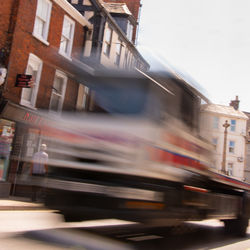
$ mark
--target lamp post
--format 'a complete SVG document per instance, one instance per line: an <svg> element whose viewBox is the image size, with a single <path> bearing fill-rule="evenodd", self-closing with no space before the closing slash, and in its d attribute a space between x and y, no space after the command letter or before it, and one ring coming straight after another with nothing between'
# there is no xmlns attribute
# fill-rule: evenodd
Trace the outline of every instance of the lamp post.
<svg viewBox="0 0 250 250"><path fill-rule="evenodd" d="M227 129L230 125L227 120L226 120L224 124L223 125L224 129L225 127L224 134L224 140L223 153L222 166L222 170L221 168L222 173L226 174L226 167L225 169L226 161L226 150L227 146L226 148L227 142Z"/></svg>

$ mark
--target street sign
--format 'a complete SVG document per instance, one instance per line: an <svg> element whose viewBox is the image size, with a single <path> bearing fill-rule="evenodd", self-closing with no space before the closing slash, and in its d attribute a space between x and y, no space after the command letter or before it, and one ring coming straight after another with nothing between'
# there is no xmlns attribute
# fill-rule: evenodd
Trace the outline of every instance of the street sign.
<svg viewBox="0 0 250 250"><path fill-rule="evenodd" d="M18 87L27 88L31 88L33 84L34 83L32 79L32 75L22 74L17 74L15 86Z"/></svg>

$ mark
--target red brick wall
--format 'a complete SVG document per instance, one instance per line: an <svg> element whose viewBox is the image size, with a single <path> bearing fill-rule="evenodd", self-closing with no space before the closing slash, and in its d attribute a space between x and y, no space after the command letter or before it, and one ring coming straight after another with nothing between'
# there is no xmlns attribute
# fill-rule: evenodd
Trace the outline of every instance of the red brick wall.
<svg viewBox="0 0 250 250"><path fill-rule="evenodd" d="M48 108L50 100L51 92L56 68L71 76L75 74L75 67L71 61L62 56L58 53L60 42L64 15L66 14L64 10L52 1L52 8L49 31L48 37L49 47L37 39L32 35L36 10L36 0L21 0L19 6L16 25L14 30L13 39L9 61L8 73L4 96L8 99L16 103L20 103L21 89L16 87L15 86L16 75L19 73L25 73L28 61L29 53L32 53L39 57L43 62L43 67L40 82L37 100L36 107L41 108ZM72 57L79 59L81 58L84 35L83 27L77 22L75 22L75 33L72 52ZM71 94L66 93L67 98L64 99L68 102L65 106L69 109L75 107L77 96L77 84L71 79L67 85L67 89Z"/></svg>
<svg viewBox="0 0 250 250"><path fill-rule="evenodd" d="M13 29L16 19L16 13L18 8L19 0L10 0L6 1L2 1L0 11L0 49L5 49L5 50L8 54L9 48L10 50L10 45L12 37L12 34L10 33ZM6 64L7 62L5 61L0 62Z"/></svg>

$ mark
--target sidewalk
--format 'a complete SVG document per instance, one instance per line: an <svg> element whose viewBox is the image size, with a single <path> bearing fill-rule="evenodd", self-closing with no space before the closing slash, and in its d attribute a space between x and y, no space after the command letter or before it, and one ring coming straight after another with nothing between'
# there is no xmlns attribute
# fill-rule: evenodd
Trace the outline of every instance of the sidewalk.
<svg viewBox="0 0 250 250"><path fill-rule="evenodd" d="M16 197L10 196L9 198L5 199L0 199L0 211L13 210L46 210L46 209L42 203L35 203L30 201L30 199L21 197Z"/></svg>

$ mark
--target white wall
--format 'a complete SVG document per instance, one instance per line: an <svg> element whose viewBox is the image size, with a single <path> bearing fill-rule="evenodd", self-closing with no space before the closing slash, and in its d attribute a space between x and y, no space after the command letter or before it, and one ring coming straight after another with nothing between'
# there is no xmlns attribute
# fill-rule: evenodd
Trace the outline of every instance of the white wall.
<svg viewBox="0 0 250 250"><path fill-rule="evenodd" d="M133 68L136 64L135 60L137 60L135 55L133 55L133 51L130 47L127 41L122 40L122 39L121 36L119 40L119 34L114 30L116 29L111 29L113 30L112 35L111 48L109 56L106 55L103 50L104 46L102 46L101 60L100 61L103 66L110 68L118 68L118 67L115 63L116 53L116 44L121 42L122 41L121 56L119 67L119 68L124 68L125 66L124 62L125 58L125 53L128 49L129 50L128 57L130 63L128 68ZM108 22L106 22L105 27L103 42L104 44L105 40L105 32L108 26L109 26Z"/></svg>
<svg viewBox="0 0 250 250"><path fill-rule="evenodd" d="M109 56L107 56L104 52L104 46L102 46L101 60L101 64L106 66L107 67L115 67L115 60L116 44L118 41L118 34L112 29L113 30L112 33L111 48ZM106 21L104 33L103 43L104 45L105 39L105 33L108 26L108 24Z"/></svg>
<svg viewBox="0 0 250 250"><path fill-rule="evenodd" d="M230 126L228 129L227 139L226 162L226 171L229 163L233 163L233 176L239 179L244 179L244 161L239 163L238 157L242 157L245 161L245 137L244 137L246 129L246 120L244 119L237 118L225 116L226 115L208 113L206 112L202 112L201 117L201 134L205 137L212 142L212 138L217 138L217 146L215 152L214 162L217 170L221 170L223 150L224 144L224 133L225 129L223 125L227 119L229 124L231 119L236 120L236 129L234 132L230 130ZM215 116L219 117L219 124L218 129L213 128L213 117ZM234 153L229 152L229 142L230 140L235 142L235 148Z"/></svg>

